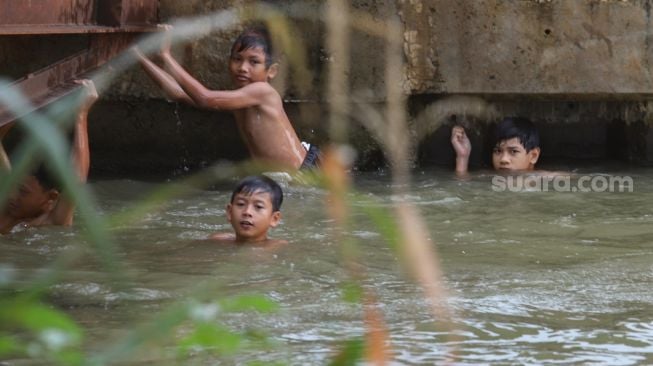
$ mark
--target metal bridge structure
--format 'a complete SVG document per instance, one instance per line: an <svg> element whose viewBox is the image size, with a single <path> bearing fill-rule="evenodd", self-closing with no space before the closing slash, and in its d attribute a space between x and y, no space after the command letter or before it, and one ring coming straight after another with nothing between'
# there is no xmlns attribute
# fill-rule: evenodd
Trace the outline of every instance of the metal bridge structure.
<svg viewBox="0 0 653 366"><path fill-rule="evenodd" d="M77 91L81 87L73 81L85 77L105 65L133 43L143 33L157 31L159 0L0 0L0 37L54 35L63 37L83 34L88 35L86 47L79 51L40 69L30 73L13 82L10 86L25 95L31 106L23 115L14 115L6 106L0 105L0 127L12 122L26 114L45 107Z"/></svg>

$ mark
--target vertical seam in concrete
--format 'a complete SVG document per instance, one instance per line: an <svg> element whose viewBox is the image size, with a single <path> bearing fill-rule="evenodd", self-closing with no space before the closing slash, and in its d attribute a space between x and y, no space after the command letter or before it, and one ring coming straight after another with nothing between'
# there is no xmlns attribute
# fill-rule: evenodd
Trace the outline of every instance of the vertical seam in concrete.
<svg viewBox="0 0 653 366"><path fill-rule="evenodd" d="M644 8L646 13L646 27L647 31L645 37L645 48L647 56L644 57L646 67L645 69L648 74L650 80L651 80L650 63L650 58L653 57L653 53L651 49L651 39L653 36L651 33L651 0L647 0L644 4Z"/></svg>

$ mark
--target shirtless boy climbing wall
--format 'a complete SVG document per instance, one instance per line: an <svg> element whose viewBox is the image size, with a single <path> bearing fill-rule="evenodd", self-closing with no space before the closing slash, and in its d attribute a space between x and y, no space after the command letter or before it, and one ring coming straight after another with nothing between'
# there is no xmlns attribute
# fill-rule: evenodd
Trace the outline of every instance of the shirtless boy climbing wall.
<svg viewBox="0 0 653 366"><path fill-rule="evenodd" d="M234 115L241 135L251 155L255 160L280 168L294 170L313 167L318 163L319 153L317 147L300 142L285 112L281 96L268 82L277 75L278 64L273 62L271 44L268 32L265 28L248 28L235 41L232 47L228 68L235 90L210 90L189 74L172 56L170 50L170 26L161 49L162 68L149 59L137 48L133 49L143 68L162 88L169 97L201 108L232 111Z"/></svg>

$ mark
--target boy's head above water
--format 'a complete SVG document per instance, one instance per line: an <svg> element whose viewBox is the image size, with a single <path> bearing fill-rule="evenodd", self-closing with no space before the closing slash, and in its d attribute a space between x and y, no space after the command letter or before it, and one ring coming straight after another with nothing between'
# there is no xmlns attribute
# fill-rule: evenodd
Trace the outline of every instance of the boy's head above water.
<svg viewBox="0 0 653 366"><path fill-rule="evenodd" d="M277 66L274 60L271 40L268 30L263 26L254 26L248 28L239 35L232 45L229 64L229 70L233 81L236 86L241 87L253 82L265 82L269 81L275 77L277 72Z"/></svg>
<svg viewBox="0 0 653 366"><path fill-rule="evenodd" d="M493 165L496 170L518 171L528 171L533 170L539 158L540 152L540 147L539 134L537 129L531 121L525 118L515 117L506 117L497 126L495 130L494 146L492 152L492 159Z"/></svg>
<svg viewBox="0 0 653 366"><path fill-rule="evenodd" d="M43 214L49 212L57 201L60 191L56 182L42 164L30 175L26 176L13 193L11 194L7 203L7 214L14 219L23 220L28 220L36 218Z"/></svg>
<svg viewBox="0 0 653 366"><path fill-rule="evenodd" d="M281 187L273 180L265 176L250 176L240 181L234 190L226 210L228 220L234 229L237 242L259 242L267 240L267 233L269 228L277 226L281 219L281 214L280 209L283 199L283 193Z"/></svg>

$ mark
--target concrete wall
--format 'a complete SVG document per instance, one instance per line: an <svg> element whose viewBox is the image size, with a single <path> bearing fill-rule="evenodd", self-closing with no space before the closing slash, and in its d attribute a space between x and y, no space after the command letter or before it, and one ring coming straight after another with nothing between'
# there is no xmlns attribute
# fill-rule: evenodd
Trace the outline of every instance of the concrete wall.
<svg viewBox="0 0 653 366"><path fill-rule="evenodd" d="M653 118L653 26L651 22L651 0L354 0L346 14L359 21L367 17L380 21L395 20L402 25L405 66L402 87L406 94L415 156L420 165L451 165L453 156L448 137L451 124L460 123L468 127L475 143L472 164L483 166L487 150L482 149L490 123L505 115L521 115L533 119L543 134L543 163L572 158L653 162L653 137L648 128ZM224 158L234 160L246 158L246 152L229 113L206 112L166 102L158 90L137 67L118 76L91 114L91 130L95 172L107 174L141 172L146 168L155 172L182 172ZM287 66L276 84L287 101L287 108L301 138L322 144L328 141L326 79L331 56L324 45L326 29L320 19L325 1L312 0L300 1L268 1L290 16L290 24L294 27L293 46L301 47L306 68L299 69L287 58L283 64ZM357 103L382 109L385 98L385 73L384 42L378 37L357 29L351 34L349 84ZM211 88L230 88L226 68L229 46L239 31L238 26L175 46L176 55L190 71ZM190 0L186 1L160 0L160 18L163 23L251 4L244 0ZM359 151L359 166L369 169L383 164L383 155L371 134L352 117L350 139ZM45 57L30 57L22 50L15 57L0 51L0 68L13 78L22 75L28 66L20 60L48 59L48 53L36 48L28 53ZM11 50L14 40L0 39L0 50Z"/></svg>
<svg viewBox="0 0 653 366"><path fill-rule="evenodd" d="M408 77L411 91L418 93L500 93L606 95L639 93L650 94L653 89L652 63L653 59L651 8L653 2L646 0L576 0L572 1L522 0L502 1L498 0L468 1L442 0L438 1L405 1L402 7L402 19L406 28L406 45L409 67Z"/></svg>

